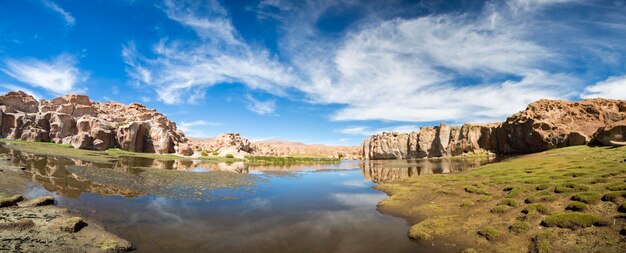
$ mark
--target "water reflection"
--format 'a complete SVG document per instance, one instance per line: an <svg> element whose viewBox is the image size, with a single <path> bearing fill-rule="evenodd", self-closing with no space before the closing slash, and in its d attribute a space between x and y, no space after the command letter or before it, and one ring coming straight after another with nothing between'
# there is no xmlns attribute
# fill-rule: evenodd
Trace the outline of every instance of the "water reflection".
<svg viewBox="0 0 626 253"><path fill-rule="evenodd" d="M492 157L482 157L478 158L459 158L437 159L398 160L378 160L362 161L361 168L364 177L375 183L380 183L397 181L406 178L416 176L432 174L442 174L455 173L468 170L491 162L495 162L498 158Z"/></svg>

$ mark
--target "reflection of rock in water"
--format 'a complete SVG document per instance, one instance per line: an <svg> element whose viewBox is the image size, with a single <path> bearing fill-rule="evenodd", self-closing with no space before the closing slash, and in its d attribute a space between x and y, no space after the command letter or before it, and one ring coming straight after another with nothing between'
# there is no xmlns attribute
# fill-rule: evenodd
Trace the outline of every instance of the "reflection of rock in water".
<svg viewBox="0 0 626 253"><path fill-rule="evenodd" d="M443 174L461 172L490 162L493 158L486 158L446 159L433 159L411 160L370 160L361 162L361 169L364 177L375 183L380 183L397 181L401 179L415 176L433 174Z"/></svg>
<svg viewBox="0 0 626 253"><path fill-rule="evenodd" d="M74 198L79 197L81 193L94 193L102 195L118 195L126 197L133 197L148 194L198 199L202 197L202 192L219 188L236 187L255 184L254 177L240 174L247 173L247 169L242 162L226 164L202 164L202 167L210 167L211 173L196 173L177 171L171 169L189 170L198 164L191 161L166 161L142 158L123 158L115 163L107 164L85 162L75 159L31 154L0 147L0 153L4 153L11 157L9 162L16 166L22 167L25 175L31 180L40 184L47 190L66 197ZM235 171L240 173L221 172L217 170ZM149 169L157 167L170 169Z"/></svg>

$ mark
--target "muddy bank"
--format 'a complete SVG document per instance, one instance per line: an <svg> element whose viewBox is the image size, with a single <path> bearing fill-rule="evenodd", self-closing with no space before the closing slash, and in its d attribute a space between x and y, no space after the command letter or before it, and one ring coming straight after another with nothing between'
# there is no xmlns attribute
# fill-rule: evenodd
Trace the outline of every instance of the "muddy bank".
<svg viewBox="0 0 626 253"><path fill-rule="evenodd" d="M1 166L0 171L0 252L123 252L130 251L133 247L131 243L106 231L94 222L73 215L66 209L55 206L54 198L50 196L29 199L25 199L20 195L14 195L18 192L22 191L26 184L25 180L19 167L13 167Z"/></svg>
<svg viewBox="0 0 626 253"><path fill-rule="evenodd" d="M383 184L375 187L391 195L377 205L381 212L405 218L413 225L407 235L414 240L430 243L458 251L479 252L626 252L626 198L626 147L608 148L579 146L554 150L520 157L497 163L485 165L470 171L446 175L429 175L407 178L397 182Z"/></svg>

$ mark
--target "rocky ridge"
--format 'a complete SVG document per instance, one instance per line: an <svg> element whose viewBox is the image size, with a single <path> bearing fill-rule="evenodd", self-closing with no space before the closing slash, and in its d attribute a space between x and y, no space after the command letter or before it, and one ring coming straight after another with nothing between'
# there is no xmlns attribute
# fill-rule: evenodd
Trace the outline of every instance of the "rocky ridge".
<svg viewBox="0 0 626 253"><path fill-rule="evenodd" d="M164 115L137 103L126 105L114 102L100 103L91 101L86 95L67 95L50 100L42 100L38 101L33 97L21 91L16 91L0 96L0 136L12 140L19 140L45 142L51 142L71 145L75 148L99 150L105 150L111 148L118 148L129 151L161 154L168 153L176 153L184 155L192 155L193 151L183 132L177 129L175 123L167 119Z"/></svg>
<svg viewBox="0 0 626 253"><path fill-rule="evenodd" d="M620 100L602 99L598 98L572 102L561 100L540 100L530 104L526 109L511 116L501 123L483 124L465 124L461 126L450 126L444 123L433 127L424 127L417 131L408 133L386 132L374 135L364 141L361 147L361 154L364 159L405 159L456 156L478 153L515 154L538 152L550 149L569 146L590 144L597 145L622 145L626 140L626 101Z"/></svg>

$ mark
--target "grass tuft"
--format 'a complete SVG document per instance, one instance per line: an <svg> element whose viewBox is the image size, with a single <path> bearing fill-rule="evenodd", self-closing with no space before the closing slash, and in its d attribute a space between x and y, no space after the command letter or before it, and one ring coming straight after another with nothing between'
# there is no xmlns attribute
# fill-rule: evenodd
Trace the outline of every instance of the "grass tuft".
<svg viewBox="0 0 626 253"><path fill-rule="evenodd" d="M500 237L500 233L494 228L491 226L485 226L477 231L478 234L483 237L490 241L496 240L496 239Z"/></svg>
<svg viewBox="0 0 626 253"><path fill-rule="evenodd" d="M557 214L553 214L542 221L541 225L548 227L556 227L574 229L582 228L594 226L604 226L608 225L608 222L595 216L590 214L578 213L561 213Z"/></svg>

